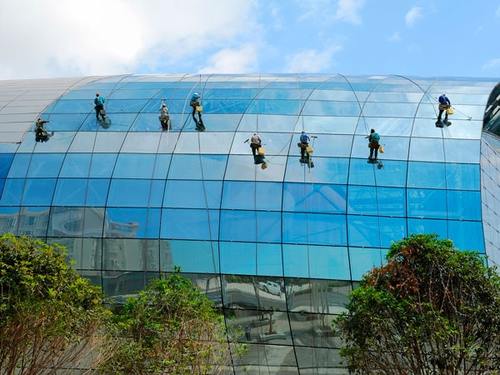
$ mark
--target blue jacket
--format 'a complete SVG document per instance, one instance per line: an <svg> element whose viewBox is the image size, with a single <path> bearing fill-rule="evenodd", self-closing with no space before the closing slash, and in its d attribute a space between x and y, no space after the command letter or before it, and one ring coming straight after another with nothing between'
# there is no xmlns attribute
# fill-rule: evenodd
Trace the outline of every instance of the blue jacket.
<svg viewBox="0 0 500 375"><path fill-rule="evenodd" d="M307 143L311 140L310 139L307 135L308 134L301 134L300 138L300 142L303 143Z"/></svg>
<svg viewBox="0 0 500 375"><path fill-rule="evenodd" d="M369 141L372 142L374 141L378 143L380 139L380 135L379 137L378 133L374 132L375 133L371 133L369 137Z"/></svg>
<svg viewBox="0 0 500 375"><path fill-rule="evenodd" d="M94 99L94 104L97 105L104 105L105 99L103 96L99 96Z"/></svg>
<svg viewBox="0 0 500 375"><path fill-rule="evenodd" d="M448 96L442 95L438 98L440 104L448 105L451 105L450 100L446 97Z"/></svg>

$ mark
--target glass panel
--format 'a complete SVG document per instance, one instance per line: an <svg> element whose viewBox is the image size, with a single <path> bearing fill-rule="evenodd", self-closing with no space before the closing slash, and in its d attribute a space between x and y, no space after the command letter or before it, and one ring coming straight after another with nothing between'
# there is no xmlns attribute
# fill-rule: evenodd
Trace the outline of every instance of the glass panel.
<svg viewBox="0 0 500 375"><path fill-rule="evenodd" d="M62 153L66 153L76 133L70 132L55 132L48 142L40 142L36 143L36 146L34 152L39 153L53 153L57 152Z"/></svg>
<svg viewBox="0 0 500 375"><path fill-rule="evenodd" d="M479 164L456 164L446 163L446 181L448 189L458 189L479 190L480 186L480 168Z"/></svg>
<svg viewBox="0 0 500 375"><path fill-rule="evenodd" d="M223 275L223 283L224 303L225 307L242 308L247 308L286 311L285 300L285 291L282 278L272 277L245 276L241 275L234 276L230 275Z"/></svg>
<svg viewBox="0 0 500 375"><path fill-rule="evenodd" d="M325 133L342 134L354 134L356 126L358 122L358 117L341 117L319 116L300 116L300 122L297 124L301 131L303 129L309 132Z"/></svg>
<svg viewBox="0 0 500 375"><path fill-rule="evenodd" d="M429 161L436 161L443 162L445 161L444 152L443 140L439 139L412 138L410 148L410 160Z"/></svg>
<svg viewBox="0 0 500 375"><path fill-rule="evenodd" d="M25 179L6 179L3 187L3 191L0 197L0 204L8 206L17 206L21 204L22 196L24 188L25 183Z"/></svg>
<svg viewBox="0 0 500 375"><path fill-rule="evenodd" d="M428 189L408 189L408 214L409 216L425 218L447 218L447 211L446 190Z"/></svg>
<svg viewBox="0 0 500 375"><path fill-rule="evenodd" d="M222 187L222 181L201 181L191 180L187 181L183 180L167 180L166 185L165 194L163 202L163 207L178 208L211 208L218 209L220 206L220 202Z"/></svg>
<svg viewBox="0 0 500 375"><path fill-rule="evenodd" d="M246 113L253 114L259 113L266 114L289 115L298 115L303 105L303 101L297 100L255 100L250 102L247 109L246 108ZM243 111L239 111L240 113L245 112L243 109Z"/></svg>
<svg viewBox="0 0 500 375"><path fill-rule="evenodd" d="M283 242L292 243L298 243L324 245L346 245L346 227L345 216L341 215L316 214L283 213L283 234L284 238Z"/></svg>
<svg viewBox="0 0 500 375"><path fill-rule="evenodd" d="M50 205L52 201L52 198L55 187L56 179L27 179L24 188L23 201L23 205L35 206L42 205Z"/></svg>
<svg viewBox="0 0 500 375"><path fill-rule="evenodd" d="M361 280L363 275L374 267L378 267L382 266L385 262L385 255L387 250L383 249L365 248L356 248L350 247L349 250L351 268L352 278L354 280Z"/></svg>
<svg viewBox="0 0 500 375"><path fill-rule="evenodd" d="M14 154L9 153L11 154L0 154L0 178L5 178L9 174L9 170L11 166L11 164L14 158Z"/></svg>
<svg viewBox="0 0 500 375"><path fill-rule="evenodd" d="M448 231L449 239L451 239L456 247L462 250L471 250L480 252L484 252L484 238L482 226L481 222L458 221L454 221L450 220L448 223Z"/></svg>
<svg viewBox="0 0 500 375"><path fill-rule="evenodd" d="M230 341L264 343L292 345L291 338L289 320L287 312L254 310L227 309L224 311L226 320L227 328L229 332L234 332L230 337ZM268 288L274 292L273 285L257 284L264 289ZM279 286L276 286L276 290L280 291Z"/></svg>
<svg viewBox="0 0 500 375"><path fill-rule="evenodd" d="M74 113L70 114L51 114L46 117L42 116L42 118L46 118L49 122L48 129L51 131L78 131L78 130L86 118L88 114L79 114Z"/></svg>
<svg viewBox="0 0 500 375"><path fill-rule="evenodd" d="M146 271L159 271L159 240L153 240L119 239L105 239L103 242L103 269L108 270Z"/></svg>
<svg viewBox="0 0 500 375"><path fill-rule="evenodd" d="M446 157L446 162L465 163L479 163L480 157L480 140L467 140L445 139L444 142L444 146Z"/></svg>
<svg viewBox="0 0 500 375"><path fill-rule="evenodd" d="M60 237L81 237L84 224L84 208L68 207L70 208L60 207L52 207L50 214L50 218L47 236Z"/></svg>
<svg viewBox="0 0 500 375"><path fill-rule="evenodd" d="M182 209L163 209L161 223L161 238L200 240L213 240L217 239L219 230L218 225L219 214L217 210Z"/></svg>
<svg viewBox="0 0 500 375"><path fill-rule="evenodd" d="M236 349L232 346L233 355L233 359L236 375L298 375L294 350L292 346L265 345L259 344L247 344L245 353L241 356L236 353Z"/></svg>
<svg viewBox="0 0 500 375"><path fill-rule="evenodd" d="M299 162L299 157L295 158L289 157L288 160L285 181L302 182L312 182L323 183L346 184L349 164L349 159L345 158L314 158L314 169L308 169L307 165Z"/></svg>
<svg viewBox="0 0 500 375"><path fill-rule="evenodd" d="M127 208L108 208L106 211L106 218L104 226L104 236L110 238L158 238L160 225L160 209L147 209L143 208L139 209Z"/></svg>
<svg viewBox="0 0 500 375"><path fill-rule="evenodd" d="M379 217L367 216L356 216L348 215L349 245L353 246L374 247L389 247L393 241L397 241L406 236L406 220L398 218Z"/></svg>
<svg viewBox="0 0 500 375"><path fill-rule="evenodd" d="M19 219L19 223L18 234L36 237L45 237L46 235L49 219L49 215L50 207L23 207L20 212Z"/></svg>
<svg viewBox="0 0 500 375"><path fill-rule="evenodd" d="M480 192L460 191L453 191L449 190L447 193L447 198L448 218L460 220L481 220L481 199Z"/></svg>
<svg viewBox="0 0 500 375"><path fill-rule="evenodd" d="M32 155L32 154L17 153L15 156L8 172L8 177L18 177L22 178L26 177Z"/></svg>
<svg viewBox="0 0 500 375"><path fill-rule="evenodd" d="M405 190L396 188L367 187L355 186L349 186L349 190L348 194L349 200L349 214L373 215L394 216L406 216Z"/></svg>
<svg viewBox="0 0 500 375"><path fill-rule="evenodd" d="M161 271L166 272L173 272L176 267L180 267L182 272L215 273L219 273L219 255L217 242L203 241L186 241L174 240L166 241L162 240L160 243L160 259Z"/></svg>
<svg viewBox="0 0 500 375"><path fill-rule="evenodd" d="M363 117L359 119L359 123L356 130L356 134L366 135L370 133L370 129L376 129L377 133L382 136L397 136L410 137L413 125L413 118L385 118L367 117Z"/></svg>
<svg viewBox="0 0 500 375"><path fill-rule="evenodd" d="M442 239L446 239L448 233L447 226L448 220L424 219L418 219L408 218L408 234L416 234L420 233L433 234L438 234Z"/></svg>
<svg viewBox="0 0 500 375"><path fill-rule="evenodd" d="M266 151L266 155L287 155L292 137L291 134L279 133L264 133L260 135L262 143ZM234 136L234 139L231 150L231 154L251 154L251 150L249 140L252 135L251 133L236 132Z"/></svg>
<svg viewBox="0 0 500 375"><path fill-rule="evenodd" d="M104 294L118 303L123 303L133 295L143 290L150 281L159 277L158 273L149 272L111 271L103 272L103 279L102 281Z"/></svg>
<svg viewBox="0 0 500 375"><path fill-rule="evenodd" d="M228 154L230 148L234 133L218 132L216 133L185 132L181 133L175 148L175 153L191 153L196 154L200 153L209 154Z"/></svg>
<svg viewBox="0 0 500 375"><path fill-rule="evenodd" d="M60 177L87 177L89 173L90 164L91 158L91 154L76 154L67 154L64 160L60 173Z"/></svg>
<svg viewBox="0 0 500 375"><path fill-rule="evenodd" d="M105 177L109 178L112 175L115 164L117 158L117 154L97 154L93 153L92 156L91 165L89 175L89 177L93 177L100 178Z"/></svg>
<svg viewBox="0 0 500 375"><path fill-rule="evenodd" d="M445 170L449 167L443 163L409 162L408 173L408 187L438 188L445 188L446 186L447 179L445 175Z"/></svg>
<svg viewBox="0 0 500 375"><path fill-rule="evenodd" d="M235 181L225 181L224 185L222 203L222 208L235 209L264 210L281 211L282 183L272 183L247 181L243 182Z"/></svg>
<svg viewBox="0 0 500 375"><path fill-rule="evenodd" d="M341 342L340 337L336 336L333 330L333 321L337 315L315 314L303 313L289 313L290 323L294 340L294 344L298 346L319 347L341 347Z"/></svg>
<svg viewBox="0 0 500 375"><path fill-rule="evenodd" d="M96 132L77 132L75 136L68 151L69 152L85 152L89 153L93 151L96 137Z"/></svg>
<svg viewBox="0 0 500 375"><path fill-rule="evenodd" d="M83 236L86 237L97 237L101 238L103 236L104 214L104 208L88 208L88 206L85 210L85 214Z"/></svg>
<svg viewBox="0 0 500 375"><path fill-rule="evenodd" d="M137 133L132 132L128 133L121 150L121 152L127 152L131 153L135 152L140 153L154 153L157 151L160 139L161 133L147 133L143 132Z"/></svg>
<svg viewBox="0 0 500 375"><path fill-rule="evenodd" d="M94 148L94 152L119 152L124 141L126 133L106 132L108 133L98 133L96 138Z"/></svg>
<svg viewBox="0 0 500 375"><path fill-rule="evenodd" d="M364 104L363 111L364 116L391 117L404 117L413 118L417 112L418 103L373 103L369 102Z"/></svg>
<svg viewBox="0 0 500 375"><path fill-rule="evenodd" d="M288 310L295 312L307 312L327 314L334 314L344 312L350 293L352 289L349 281L318 280L308 279L290 279L286 278L286 287Z"/></svg>
<svg viewBox="0 0 500 375"><path fill-rule="evenodd" d="M47 243L58 243L66 247L68 251L68 256L75 262L74 267L78 270L86 269L91 270L98 270L102 269L101 264L102 239L76 238L55 238L51 239L49 238Z"/></svg>
<svg viewBox="0 0 500 375"><path fill-rule="evenodd" d="M346 186L342 185L307 184L289 183L284 184L285 189L283 210L288 211L311 212L336 213L346 213Z"/></svg>
<svg viewBox="0 0 500 375"><path fill-rule="evenodd" d="M108 203L109 206L124 207L160 207L163 193L163 190L165 182L158 180L138 180L116 179L112 179L109 192Z"/></svg>
<svg viewBox="0 0 500 375"><path fill-rule="evenodd" d="M356 185L368 185L385 186L404 187L406 184L406 178L407 162L403 161L383 161L383 168L377 168L377 165L367 163L366 159L358 159L352 158L350 161L349 184Z"/></svg>
<svg viewBox="0 0 500 375"><path fill-rule="evenodd" d="M328 279L350 279L349 268L349 262L347 252L347 248L320 246L290 245L283 245L283 253L285 269L285 276L293 277L323 278Z"/></svg>
<svg viewBox="0 0 500 375"><path fill-rule="evenodd" d="M85 206L87 184L87 180L83 179L59 179L58 178L54 196L53 205L66 206Z"/></svg>
<svg viewBox="0 0 500 375"><path fill-rule="evenodd" d="M31 160L28 172L28 177L57 177L62 164L64 158L64 154L34 154Z"/></svg>
<svg viewBox="0 0 500 375"><path fill-rule="evenodd" d="M337 373L336 368L341 371L345 371L345 367L344 361L340 355L340 351L337 349L315 348L297 347L295 351L301 375L312 375L320 373L323 374L328 374Z"/></svg>
<svg viewBox="0 0 500 375"><path fill-rule="evenodd" d="M227 157L226 155L179 155L173 155L168 178L171 179L196 179L215 180L222 180L223 178L226 165Z"/></svg>
<svg viewBox="0 0 500 375"><path fill-rule="evenodd" d="M119 154L118 157L113 174L113 177L120 178L152 178L154 165L155 161L155 155L149 154Z"/></svg>
<svg viewBox="0 0 500 375"><path fill-rule="evenodd" d="M87 189L86 206L105 206L107 199L110 180L108 179L87 179Z"/></svg>
<svg viewBox="0 0 500 375"><path fill-rule="evenodd" d="M408 152L409 138L397 137L381 137L380 144L384 146L384 152L382 155L379 151L378 158L384 160L407 160L408 156ZM354 136L354 142L352 152L352 157L361 158L368 158L369 154L368 141L365 136Z"/></svg>
<svg viewBox="0 0 500 375"><path fill-rule="evenodd" d="M17 227L19 218L18 217L19 211L19 207L0 207L0 233L10 233L17 234Z"/></svg>
<svg viewBox="0 0 500 375"><path fill-rule="evenodd" d="M226 180L247 180L282 181L285 169L286 157L278 156L271 157L266 159L266 164L267 168L262 168L263 164L256 165L251 154L249 155L230 155L227 167L227 171L225 177Z"/></svg>
<svg viewBox="0 0 500 375"><path fill-rule="evenodd" d="M343 102L321 101L308 100L305 105L302 114L306 116L313 115L345 116L359 117L360 112L360 108L359 103L355 102Z"/></svg>
<svg viewBox="0 0 500 375"><path fill-rule="evenodd" d="M229 211L225 210L221 212L221 240L240 241L281 242L281 213L277 212L249 211Z"/></svg>
<svg viewBox="0 0 500 375"><path fill-rule="evenodd" d="M293 131L298 121L298 116L276 115L256 115L245 113L240 117L242 118L237 127L237 130L241 132L289 132Z"/></svg>

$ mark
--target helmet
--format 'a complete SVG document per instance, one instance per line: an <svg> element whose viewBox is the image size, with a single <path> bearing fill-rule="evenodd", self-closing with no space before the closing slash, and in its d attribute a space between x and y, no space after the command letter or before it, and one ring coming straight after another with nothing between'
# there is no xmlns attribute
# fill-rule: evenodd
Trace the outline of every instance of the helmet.
<svg viewBox="0 0 500 375"><path fill-rule="evenodd" d="M200 98L200 94L196 92L191 96L194 98Z"/></svg>

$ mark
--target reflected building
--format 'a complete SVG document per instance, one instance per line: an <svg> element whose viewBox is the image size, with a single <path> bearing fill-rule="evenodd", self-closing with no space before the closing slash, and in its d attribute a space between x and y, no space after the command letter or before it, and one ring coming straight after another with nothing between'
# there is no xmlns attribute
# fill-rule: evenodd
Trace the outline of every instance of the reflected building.
<svg viewBox="0 0 500 375"><path fill-rule="evenodd" d="M393 76L293 75L127 75L123 76L0 82L0 232L30 235L65 245L78 270L119 302L143 288L150 279L179 267L224 313L231 350L236 342L246 343L248 350L242 357L232 356L228 374L346 374L339 355L339 341L330 324L344 309L349 293L366 271L381 264L391 243L411 233L434 233L452 240L458 248L486 254L491 265L500 262L499 216L500 212L500 86L492 79L429 79ZM445 91L456 109L451 126L436 128L437 97ZM194 91L201 93L206 132L196 132L188 101ZM380 164L368 163L367 135L373 127L380 134L385 153L379 154ZM299 137L302 130L313 136L314 168L300 162ZM266 168L256 164L247 141L254 132L260 133L266 152ZM105 96L110 123L103 127L96 121L92 102L97 91ZM39 115L48 120L47 129L56 133L48 142L36 143L32 124ZM162 99L168 103L172 128L162 132L158 117Z"/></svg>

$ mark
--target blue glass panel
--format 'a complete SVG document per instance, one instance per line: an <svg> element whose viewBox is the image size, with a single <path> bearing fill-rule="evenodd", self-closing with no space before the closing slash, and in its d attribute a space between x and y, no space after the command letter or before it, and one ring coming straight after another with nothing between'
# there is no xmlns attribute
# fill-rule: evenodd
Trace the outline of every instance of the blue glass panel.
<svg viewBox="0 0 500 375"><path fill-rule="evenodd" d="M406 216L405 190L401 188L366 187L360 186L349 186L349 190L348 194L349 200L349 213L352 214L374 215L391 216Z"/></svg>
<svg viewBox="0 0 500 375"><path fill-rule="evenodd" d="M34 152L39 153L64 153L68 150L70 145L74 138L75 133L71 132L56 132L50 139L48 142L40 142L36 143L36 146Z"/></svg>
<svg viewBox="0 0 500 375"><path fill-rule="evenodd" d="M203 93L203 97L207 99L212 98L226 98L230 99L231 98L250 99L256 96L260 91L260 89L254 88L239 88L235 89L231 88L206 88ZM183 98L187 98L190 92L186 92Z"/></svg>
<svg viewBox="0 0 500 375"><path fill-rule="evenodd" d="M182 180L168 180L166 184L165 195L163 205L164 207L179 208L211 208L218 209L220 206L220 201L222 185L222 181L202 181L192 180L188 181Z"/></svg>
<svg viewBox="0 0 500 375"><path fill-rule="evenodd" d="M317 214L287 213L283 213L283 234L284 238L283 242L325 245L346 245L346 224L344 215Z"/></svg>
<svg viewBox="0 0 500 375"><path fill-rule="evenodd" d="M31 160L30 166L28 172L28 177L57 177L59 173L64 157L64 154L34 154Z"/></svg>
<svg viewBox="0 0 500 375"><path fill-rule="evenodd" d="M246 113L253 114L257 113L268 114L298 115L303 105L303 101L297 100L253 100L246 111Z"/></svg>
<svg viewBox="0 0 500 375"><path fill-rule="evenodd" d="M445 164L443 163L409 162L408 173L408 187L438 188L446 188L446 183Z"/></svg>
<svg viewBox="0 0 500 375"><path fill-rule="evenodd" d="M306 278L310 277L309 274L309 267L308 246L302 245L283 245L283 253L284 273L285 277L301 277Z"/></svg>
<svg viewBox="0 0 500 375"><path fill-rule="evenodd" d="M103 128L100 122L96 120L95 115L91 114L86 118L85 122L81 125L80 131L97 131L120 132L124 132L128 131L131 125L135 119L137 115L136 113L132 114L124 113L114 113L107 116L111 121L110 125L106 128Z"/></svg>
<svg viewBox="0 0 500 375"><path fill-rule="evenodd" d="M374 247L389 247L392 241L397 241L406 236L406 220L401 218L374 217L372 216L356 216L348 215L349 244L351 246Z"/></svg>
<svg viewBox="0 0 500 375"><path fill-rule="evenodd" d="M481 199L480 192L464 191L457 191L449 190L447 194L448 219L469 220L481 220Z"/></svg>
<svg viewBox="0 0 500 375"><path fill-rule="evenodd" d="M270 210L281 210L282 184L278 183L257 182L249 181L242 182L236 181L225 181L224 186L222 203L222 207L231 209Z"/></svg>
<svg viewBox="0 0 500 375"><path fill-rule="evenodd" d="M349 166L349 159L345 158L314 158L314 167L310 171L307 166L299 161L299 157L288 157L285 181L302 182L335 183L333 184L346 184Z"/></svg>
<svg viewBox="0 0 500 375"><path fill-rule="evenodd" d="M366 248L356 248L350 247L349 250L351 266L352 280L361 280L363 275L370 270L375 267L380 267L384 263L385 259L386 250L382 249Z"/></svg>
<svg viewBox="0 0 500 375"><path fill-rule="evenodd" d="M18 234L23 235L39 237L45 237L46 235L49 219L49 215L50 207L22 207L19 217L19 221Z"/></svg>
<svg viewBox="0 0 500 375"><path fill-rule="evenodd" d="M26 177L32 155L32 154L19 153L15 155L15 156L12 162L8 175L10 177L15 177L24 178Z"/></svg>
<svg viewBox="0 0 500 375"><path fill-rule="evenodd" d="M11 165L12 162L14 158L14 154L10 153L8 154L0 154L0 178L4 178L8 175Z"/></svg>
<svg viewBox="0 0 500 375"><path fill-rule="evenodd" d="M212 180L219 180L223 179L227 159L227 155L181 155L177 154L173 156L169 173L169 178L174 179L202 179L202 167L203 169L203 176L205 180L211 179ZM200 163L200 157L201 159L201 166Z"/></svg>
<svg viewBox="0 0 500 375"><path fill-rule="evenodd" d="M58 100L53 106L49 107L46 111L48 113L87 113L93 111L94 107L93 102L90 100L73 99L75 100Z"/></svg>
<svg viewBox="0 0 500 375"><path fill-rule="evenodd" d="M84 237L96 237L101 238L103 235L103 231L105 212L104 208L91 207L87 207L85 210L85 216L83 234ZM108 228L112 231L120 229L120 226L113 228ZM119 238L119 232L116 232ZM90 187L90 180L89 185Z"/></svg>
<svg viewBox="0 0 500 375"><path fill-rule="evenodd" d="M447 187L450 189L458 189L479 190L480 186L480 168L479 164L458 164L446 163L446 177Z"/></svg>
<svg viewBox="0 0 500 375"><path fill-rule="evenodd" d="M408 189L408 216L427 218L447 218L446 190L428 189Z"/></svg>
<svg viewBox="0 0 500 375"><path fill-rule="evenodd" d="M48 129L51 131L77 131L80 127L84 121L87 116L87 113L81 114L71 113L73 114L52 114L47 117L42 116L42 118L47 118L49 121Z"/></svg>
<svg viewBox="0 0 500 375"><path fill-rule="evenodd" d="M203 100L203 111L206 113L236 114L245 113L248 106L251 102L250 100L244 100L240 99L232 100L225 99L221 100L211 99L213 100Z"/></svg>
<svg viewBox="0 0 500 375"><path fill-rule="evenodd" d="M8 206L16 206L20 205L24 188L25 180L23 179L6 179L4 185L3 193L0 196L0 204Z"/></svg>
<svg viewBox="0 0 500 375"><path fill-rule="evenodd" d="M380 169L374 164L369 164L366 159L360 159L352 158L350 161L349 184L358 185L370 185L383 186L404 187L406 184L406 177L407 163L402 161L392 161L388 160L383 162L384 167Z"/></svg>
<svg viewBox="0 0 500 375"><path fill-rule="evenodd" d="M221 268L221 272L228 274L240 274L255 275L257 271L257 244L253 243L225 242L220 242Z"/></svg>
<svg viewBox="0 0 500 375"><path fill-rule="evenodd" d="M161 131L161 126L159 120L159 113L140 113L135 120L130 129L130 131L135 132L157 132Z"/></svg>
<svg viewBox="0 0 500 375"><path fill-rule="evenodd" d="M308 277L315 278L350 280L349 263L347 247L329 247L309 246L309 262L310 276Z"/></svg>
<svg viewBox="0 0 500 375"><path fill-rule="evenodd" d="M91 154L67 154L61 169L60 177L87 177L89 173L90 164L91 158Z"/></svg>
<svg viewBox="0 0 500 375"><path fill-rule="evenodd" d="M106 110L110 115L116 113L122 113L126 112L131 113L136 113L140 111L145 105L149 101L146 99L129 99L115 100L111 99L106 102L105 107L106 105Z"/></svg>
<svg viewBox="0 0 500 375"><path fill-rule="evenodd" d="M419 103L365 103L363 110L363 114L366 116L393 117L414 117Z"/></svg>
<svg viewBox="0 0 500 375"><path fill-rule="evenodd" d="M85 206L87 184L87 180L83 179L58 179L56 187L54 196L53 205L64 206Z"/></svg>
<svg viewBox="0 0 500 375"><path fill-rule="evenodd" d="M249 211L227 211L225 210L221 212L221 240L240 241L281 242L281 214L277 212Z"/></svg>
<svg viewBox="0 0 500 375"><path fill-rule="evenodd" d="M446 239L448 236L447 224L448 222L447 220L419 219L414 219L408 218L408 234L417 234L421 233L430 234L435 234L439 235L442 239Z"/></svg>
<svg viewBox="0 0 500 375"><path fill-rule="evenodd" d="M273 244L257 243L257 275L278 276L283 276L282 264L283 266L282 259L281 245L277 244Z"/></svg>
<svg viewBox="0 0 500 375"><path fill-rule="evenodd" d="M342 185L310 184L286 183L285 185L283 210L288 211L311 212L333 213L345 213L346 209L346 186Z"/></svg>
<svg viewBox="0 0 500 375"><path fill-rule="evenodd" d="M182 272L199 273L219 273L219 261L218 246L217 242L205 241L193 241L171 240L169 241L161 241L160 246L160 266L162 271L167 272L172 272L175 267L180 267Z"/></svg>
<svg viewBox="0 0 500 375"><path fill-rule="evenodd" d="M5 183L5 179L3 178L1 179L0 180L0 198L1 198L3 194L3 190Z"/></svg>
<svg viewBox="0 0 500 375"><path fill-rule="evenodd" d="M160 209L132 208L106 208L106 218L104 226L104 237L119 238L158 238L160 226Z"/></svg>
<svg viewBox="0 0 500 375"><path fill-rule="evenodd" d="M23 197L23 205L34 206L44 205L49 206L51 203L56 181L55 179L26 179Z"/></svg>
<svg viewBox="0 0 500 375"><path fill-rule="evenodd" d="M161 238L204 240L216 240L218 237L218 223L219 213L215 210L183 209L163 209L161 223Z"/></svg>
<svg viewBox="0 0 500 375"><path fill-rule="evenodd" d="M17 225L18 221L19 207L0 207L0 233L10 233L17 234Z"/></svg>
<svg viewBox="0 0 500 375"><path fill-rule="evenodd" d="M168 171L170 164L171 158L172 156L168 154L156 154L156 158L154 171L153 176L154 179L166 179L167 177Z"/></svg>
<svg viewBox="0 0 500 375"><path fill-rule="evenodd" d="M47 236L62 237L77 237L82 236L82 232L84 224L84 208L66 207L52 207L50 214L49 225L47 233ZM69 252L71 252L69 248Z"/></svg>
<svg viewBox="0 0 500 375"><path fill-rule="evenodd" d="M484 240L482 224L481 222L460 221L454 221L450 220L448 223L448 233L449 239L451 239L456 247L462 250L472 250L480 252L484 252Z"/></svg>
<svg viewBox="0 0 500 375"><path fill-rule="evenodd" d="M316 101L308 100L305 105L303 111L303 115L318 115L341 116L348 116L355 117L359 116L360 112L360 105L356 102L342 102L320 101Z"/></svg>
<svg viewBox="0 0 500 375"><path fill-rule="evenodd" d="M100 178L100 177L107 178L111 177L115 164L117 158L117 154L99 154L93 153L92 158L90 170L89 177L93 177Z"/></svg>
<svg viewBox="0 0 500 375"><path fill-rule="evenodd" d="M158 207L161 201L161 197L163 192L162 187L165 181L153 180L140 180L118 179L112 179L108 199L108 206L123 207ZM150 194L154 189L154 193L150 199Z"/></svg>
<svg viewBox="0 0 500 375"><path fill-rule="evenodd" d="M152 178L155 160L155 155L151 154L119 154L113 174L113 177L120 178Z"/></svg>
<svg viewBox="0 0 500 375"><path fill-rule="evenodd" d="M480 159L480 141L478 140L447 139L444 139L444 148L446 156L446 161L450 162L463 163L479 163Z"/></svg>
<svg viewBox="0 0 500 375"><path fill-rule="evenodd" d="M86 200L86 206L105 206L107 198L110 181L109 179L88 179L87 195Z"/></svg>

